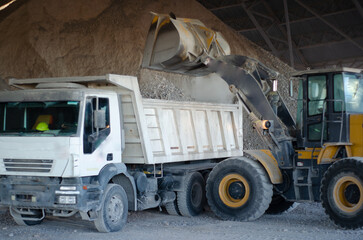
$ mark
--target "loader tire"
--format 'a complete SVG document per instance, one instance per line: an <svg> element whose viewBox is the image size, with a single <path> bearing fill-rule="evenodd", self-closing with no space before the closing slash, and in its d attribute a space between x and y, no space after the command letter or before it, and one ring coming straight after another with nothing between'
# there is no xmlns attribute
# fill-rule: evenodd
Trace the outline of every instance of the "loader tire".
<svg viewBox="0 0 363 240"><path fill-rule="evenodd" d="M165 205L165 208L168 214L171 215L177 216L181 215L181 214L178 207L177 203L177 199L176 199L172 202L170 202Z"/></svg>
<svg viewBox="0 0 363 240"><path fill-rule="evenodd" d="M355 229L363 227L363 158L356 159L346 159L338 161L331 165L325 173L321 185L321 196L322 204L329 218L338 226L345 229Z"/></svg>
<svg viewBox="0 0 363 240"><path fill-rule="evenodd" d="M272 186L266 173L260 164L250 159L241 156L240 158L224 160L214 167L209 176L207 183L206 191L208 203L214 213L223 220L248 221L252 221L262 216L270 204L273 193Z"/></svg>
<svg viewBox="0 0 363 240"><path fill-rule="evenodd" d="M294 203L295 202L292 202L288 201L278 194L274 194L272 198L272 200L267 210L266 209L266 214L276 215L281 214L285 212L291 208Z"/></svg>
<svg viewBox="0 0 363 240"><path fill-rule="evenodd" d="M177 202L180 213L183 216L191 217L199 214L203 211L205 202L205 182L202 174L198 172L193 172L195 173L191 173L186 177L183 191L177 192Z"/></svg>
<svg viewBox="0 0 363 240"><path fill-rule="evenodd" d="M104 192L103 199L101 204L101 208L98 213L98 215L94 222L96 229L100 232L113 232L118 231L122 229L126 223L128 214L128 202L126 193L120 185L116 184L108 184Z"/></svg>

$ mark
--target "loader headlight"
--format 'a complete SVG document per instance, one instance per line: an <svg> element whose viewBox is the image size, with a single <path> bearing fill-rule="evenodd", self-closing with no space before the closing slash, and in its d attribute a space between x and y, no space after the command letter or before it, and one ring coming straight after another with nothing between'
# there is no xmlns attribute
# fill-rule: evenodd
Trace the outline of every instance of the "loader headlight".
<svg viewBox="0 0 363 240"><path fill-rule="evenodd" d="M75 204L77 203L76 196L66 196L62 195L58 197L58 203L61 204Z"/></svg>

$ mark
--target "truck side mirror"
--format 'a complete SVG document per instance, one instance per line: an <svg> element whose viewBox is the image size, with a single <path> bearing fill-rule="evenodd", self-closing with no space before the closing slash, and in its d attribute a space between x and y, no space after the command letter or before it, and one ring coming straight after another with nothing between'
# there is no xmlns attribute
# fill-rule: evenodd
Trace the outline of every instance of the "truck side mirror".
<svg viewBox="0 0 363 240"><path fill-rule="evenodd" d="M291 98L295 97L294 96L293 87L293 79L290 79L289 93Z"/></svg>
<svg viewBox="0 0 363 240"><path fill-rule="evenodd" d="M94 110L93 119L94 117L94 127L98 129L102 129L106 127L106 114L105 110Z"/></svg>

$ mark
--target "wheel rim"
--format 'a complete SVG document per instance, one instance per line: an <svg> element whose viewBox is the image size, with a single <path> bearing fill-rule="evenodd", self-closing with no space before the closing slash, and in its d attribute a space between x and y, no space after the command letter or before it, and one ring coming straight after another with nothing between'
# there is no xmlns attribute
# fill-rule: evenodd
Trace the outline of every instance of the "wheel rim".
<svg viewBox="0 0 363 240"><path fill-rule="evenodd" d="M113 196L110 200L107 206L107 219L114 223L119 221L122 217L123 213L123 206L122 199L118 196Z"/></svg>
<svg viewBox="0 0 363 240"><path fill-rule="evenodd" d="M196 183L194 184L193 185L191 191L191 202L194 207L195 207L199 206L202 200L203 195L202 194L202 186L200 184Z"/></svg>
<svg viewBox="0 0 363 240"><path fill-rule="evenodd" d="M238 174L229 174L229 175L224 176L219 185L219 196L223 203L229 207L236 208L243 206L247 201L249 199L250 191L250 187L246 179L240 175Z"/></svg>
<svg viewBox="0 0 363 240"><path fill-rule="evenodd" d="M347 213L353 214L360 210L363 205L363 188L362 184L359 179L351 176L346 176L339 179L336 183L334 187L334 200L338 208L343 211Z"/></svg>

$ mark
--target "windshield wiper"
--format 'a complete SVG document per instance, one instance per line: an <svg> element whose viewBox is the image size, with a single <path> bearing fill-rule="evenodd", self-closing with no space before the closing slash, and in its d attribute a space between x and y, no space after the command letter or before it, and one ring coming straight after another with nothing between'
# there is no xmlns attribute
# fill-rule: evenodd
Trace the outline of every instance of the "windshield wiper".
<svg viewBox="0 0 363 240"><path fill-rule="evenodd" d="M41 134L48 134L53 136L57 136L58 135L52 132L41 132Z"/></svg>

